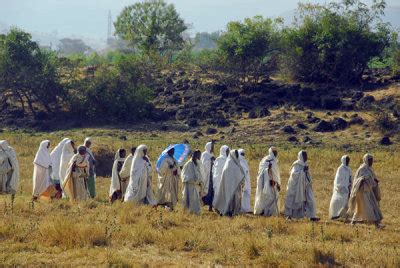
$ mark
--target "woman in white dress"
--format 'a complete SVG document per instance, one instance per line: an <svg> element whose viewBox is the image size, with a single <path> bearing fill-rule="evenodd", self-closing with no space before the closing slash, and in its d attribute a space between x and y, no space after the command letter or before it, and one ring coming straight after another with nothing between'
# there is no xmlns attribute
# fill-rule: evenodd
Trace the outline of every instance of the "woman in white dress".
<svg viewBox="0 0 400 268"><path fill-rule="evenodd" d="M33 179L33 200L37 200L40 197L44 199L51 199L56 192L55 188L53 184L50 176L52 163L49 150L50 144L50 140L45 140L40 143L39 149L36 154L33 164L34 164Z"/></svg>
<svg viewBox="0 0 400 268"><path fill-rule="evenodd" d="M344 155L341 159L341 164L337 170L336 175L334 181L333 193L330 204L329 214L329 218L333 220L340 218L346 218L348 206L348 202L352 185L352 172L349 166L350 159L348 155Z"/></svg>

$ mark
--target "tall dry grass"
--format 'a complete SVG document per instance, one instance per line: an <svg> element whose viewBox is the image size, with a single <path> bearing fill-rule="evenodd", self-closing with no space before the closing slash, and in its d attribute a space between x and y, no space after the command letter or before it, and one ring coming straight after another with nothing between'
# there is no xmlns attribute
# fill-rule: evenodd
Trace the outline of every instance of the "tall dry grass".
<svg viewBox="0 0 400 268"><path fill-rule="evenodd" d="M323 265L400 267L399 243L400 239L399 217L400 197L399 193L400 155L397 148L387 151L377 148L371 150L376 159L374 167L381 181L383 198L381 204L387 229L377 230L371 226L360 225L353 227L340 222L334 222L327 220L334 175L343 152L335 147L307 148L310 156L310 168L314 181L314 190L318 207L318 214L323 220L316 224L305 220L287 223L283 218L266 218L243 214L233 219L221 217L204 209L200 216L186 214L180 206L173 212L120 202L111 205L107 203L109 178L98 178L97 191L99 195L96 199L73 205L65 201L31 203L32 181L32 161L39 142L46 137L54 144L66 135L80 142L86 136L94 136L94 144L108 144L113 149L146 143L149 147L149 152L153 162L167 144L191 137L186 133L147 133L110 130L94 130L86 129L46 134L38 133L8 132L2 133L1 139L7 139L17 150L21 168L21 182L15 201L11 200L10 196L0 196L0 264L5 265L37 265L106 266L165 265L230 265L249 264L271 266L318 266ZM246 148L250 165L254 198L256 174L259 160L265 155L269 144L235 144L234 140L227 139L229 146ZM283 183L282 196L285 194L289 170L300 148L285 145L280 147L279 154ZM346 152L352 157L351 167L355 170L360 163L364 151L360 147L359 151ZM192 147L202 148L206 138L192 143ZM127 135L128 141L119 140L120 135Z"/></svg>

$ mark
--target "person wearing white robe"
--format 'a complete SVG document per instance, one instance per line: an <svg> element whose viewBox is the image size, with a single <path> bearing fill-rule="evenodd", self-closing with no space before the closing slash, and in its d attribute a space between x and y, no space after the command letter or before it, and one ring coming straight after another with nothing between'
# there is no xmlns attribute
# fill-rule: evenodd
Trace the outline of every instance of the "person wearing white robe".
<svg viewBox="0 0 400 268"><path fill-rule="evenodd" d="M75 145L73 141L69 139L68 139L64 145L62 151L60 162L59 173L60 184L63 191L62 197L66 198L67 196L63 188L62 188L64 184L64 178L66 177L67 173L68 166L70 161L76 152Z"/></svg>
<svg viewBox="0 0 400 268"><path fill-rule="evenodd" d="M214 163L212 172L213 176L214 196L214 201L217 197L218 193L222 175L222 172L226 161L229 155L229 151L230 151L229 147L227 145L223 145L220 149L220 156L216 158L215 162Z"/></svg>
<svg viewBox="0 0 400 268"><path fill-rule="evenodd" d="M126 157L121 169L121 170L119 173L122 183L127 186L129 182L130 173L133 159L136 149L136 147L132 147L131 149L131 153Z"/></svg>
<svg viewBox="0 0 400 268"><path fill-rule="evenodd" d="M33 199L35 200L41 197L48 199L51 198L55 191L54 185L52 183L50 175L51 167L52 164L49 150L50 144L50 140L45 140L40 143L39 149L36 154L33 164L34 164L33 179Z"/></svg>
<svg viewBox="0 0 400 268"><path fill-rule="evenodd" d="M352 172L349 166L349 162L350 160L349 156L345 155L341 157L341 164L337 170L336 175L334 180L333 193L330 204L329 214L329 218L331 219L346 218L347 214L348 204L351 188L352 182Z"/></svg>
<svg viewBox="0 0 400 268"><path fill-rule="evenodd" d="M220 215L234 216L239 214L241 210L241 206L242 190L244 186L245 180L245 173L240 162L239 156L239 152L235 150L231 151L223 169L221 183L219 187L218 198L214 201L214 206Z"/></svg>
<svg viewBox="0 0 400 268"><path fill-rule="evenodd" d="M147 145L140 145L136 150L132 163L129 182L126 192L124 200L126 202L133 202L138 204L151 205L156 206L157 202L154 196L152 188L152 167L149 159L147 155Z"/></svg>
<svg viewBox="0 0 400 268"><path fill-rule="evenodd" d="M279 216L279 196L281 181L277 158L278 152L274 146L269 149L269 154L260 161L257 182L254 210L254 215L273 216Z"/></svg>
<svg viewBox="0 0 400 268"><path fill-rule="evenodd" d="M251 204L251 183L249 167L248 163L245 157L245 153L244 149L239 149L238 152L239 152L239 156L240 162L245 173L245 182L242 194L242 198L241 211L243 213L249 213L252 211Z"/></svg>
<svg viewBox="0 0 400 268"><path fill-rule="evenodd" d="M1 139L0 144L0 193L4 193L14 195L16 194L19 182L20 176L19 164L17 159L15 150L10 146L9 146L7 141Z"/></svg>
<svg viewBox="0 0 400 268"><path fill-rule="evenodd" d="M290 177L288 182L286 198L285 203L285 209L284 213L288 220L294 219L298 219L306 217L313 221L319 221L319 218L316 217L316 203L313 192L312 187L312 181L307 162L308 158L306 151L300 151L298 154L298 159L293 164L290 171Z"/></svg>
<svg viewBox="0 0 400 268"><path fill-rule="evenodd" d="M61 181L62 181L59 176L60 172L59 173L60 167L61 158L63 147L65 144L69 139L68 138L64 138L60 143L58 143L56 147L52 150L50 154L52 162L51 177L57 191L56 198L59 199L62 197L62 192Z"/></svg>
<svg viewBox="0 0 400 268"><path fill-rule="evenodd" d="M60 179L59 174L62 151L65 144L69 139L68 138L64 138L60 143L58 143L56 147L52 150L50 154L52 162L52 171L51 176L54 182L56 183L60 183Z"/></svg>
<svg viewBox="0 0 400 268"><path fill-rule="evenodd" d="M168 209L173 210L178 201L179 184L180 176L180 168L177 162L173 157L174 153L174 147L168 151L167 156L163 160L158 171L158 179L157 204L161 205Z"/></svg>
<svg viewBox="0 0 400 268"><path fill-rule="evenodd" d="M120 199L124 200L124 195L126 190L126 186L122 180L120 176L120 172L122 168L124 161L125 161L126 151L125 149L118 149L115 155L112 169L111 184L110 183L109 197L110 203L112 203L117 200Z"/></svg>
<svg viewBox="0 0 400 268"><path fill-rule="evenodd" d="M379 181L372 168L373 162L373 156L367 153L363 158L363 163L356 172L354 178L355 178L350 195L349 202L348 216L352 219L352 224L363 222L368 224L373 223L377 228L381 228L385 227L381 223L383 216L380 207L381 194L380 193Z"/></svg>
<svg viewBox="0 0 400 268"><path fill-rule="evenodd" d="M201 210L201 194L203 181L202 180L202 175L200 169L200 162L201 152L198 150L193 152L192 158L184 165L181 175L183 186L182 196L183 196L182 202L184 209L192 213L196 214L200 214Z"/></svg>
<svg viewBox="0 0 400 268"><path fill-rule="evenodd" d="M209 206L209 211L212 211L212 205L214 197L214 189L213 184L212 169L214 164L215 158L213 154L214 149L214 145L213 142L207 142L205 146L205 151L202 153L201 158L201 165L202 169L201 169L203 181L203 188L202 192L204 196L203 195L202 201L203 199L204 204Z"/></svg>

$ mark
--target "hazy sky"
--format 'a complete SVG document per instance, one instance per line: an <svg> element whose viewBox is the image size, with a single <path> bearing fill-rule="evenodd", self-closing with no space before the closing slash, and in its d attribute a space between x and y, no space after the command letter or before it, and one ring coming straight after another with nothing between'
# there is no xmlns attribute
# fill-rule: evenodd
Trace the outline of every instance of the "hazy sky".
<svg viewBox="0 0 400 268"><path fill-rule="evenodd" d="M134 0L0 0L0 23L5 24L9 26L14 25L29 31L33 31L50 33L56 30L59 36L65 36L74 34L97 38L105 38L107 31L107 20L108 10L111 10L114 20L124 6L137 2ZM194 28L192 32L199 31L213 31L223 29L229 21L236 20L240 20L246 17L257 15L261 15L269 17L279 16L295 8L300 0L167 0L167 2L173 3L186 22L192 24ZM392 6L400 6L400 0L387 0L387 3ZM313 0L314 3L324 3L328 1L317 0ZM370 0L364 2L370 2Z"/></svg>

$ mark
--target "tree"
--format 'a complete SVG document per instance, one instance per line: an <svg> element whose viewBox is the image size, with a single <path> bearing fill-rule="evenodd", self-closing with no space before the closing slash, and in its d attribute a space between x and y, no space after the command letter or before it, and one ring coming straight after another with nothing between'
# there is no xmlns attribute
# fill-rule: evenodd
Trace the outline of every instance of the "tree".
<svg viewBox="0 0 400 268"><path fill-rule="evenodd" d="M84 43L84 41L80 39L79 39L64 38L60 40L59 39L60 43L58 47L58 51L62 54L66 55L75 54L81 54L86 53L92 51L92 49Z"/></svg>
<svg viewBox="0 0 400 268"><path fill-rule="evenodd" d="M114 24L117 36L129 42L132 47L139 49L147 53L154 51L164 54L169 51L175 51L181 49L184 43L184 40L182 34L187 28L182 18L181 19L173 4L167 4L162 0L151 0L138 3L125 7Z"/></svg>
<svg viewBox="0 0 400 268"><path fill-rule="evenodd" d="M15 28L6 35L0 35L0 87L3 93L10 93L19 101L24 112L27 104L33 115L36 115L35 103L42 106L47 112L51 112L53 107L57 109L58 97L63 96L63 89L59 81L57 70L57 57L53 52L40 50L39 45L31 40L31 35Z"/></svg>
<svg viewBox="0 0 400 268"><path fill-rule="evenodd" d="M236 76L238 75L245 81L252 78L252 82L257 83L260 76L265 75L272 69L271 65L278 49L278 34L277 27L280 23L280 20L263 19L260 15L253 18L247 18L243 22L232 22L227 25L227 30L218 40L218 49L222 54L226 61L227 70Z"/></svg>
<svg viewBox="0 0 400 268"><path fill-rule="evenodd" d="M370 8L358 0L344 0L340 3L331 3L325 6L311 5L300 5L298 10L299 14L296 26L285 29L284 36L286 50L282 54L283 67L295 80L309 82L331 82L343 84L352 83L359 81L370 60L380 55L388 44L390 39L390 33L388 25L381 23L380 19L385 7L385 2L381 0L376 0Z"/></svg>

